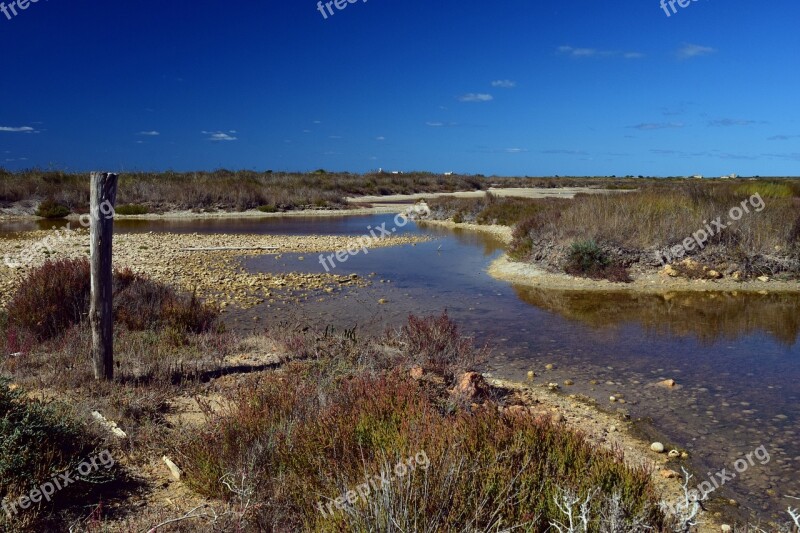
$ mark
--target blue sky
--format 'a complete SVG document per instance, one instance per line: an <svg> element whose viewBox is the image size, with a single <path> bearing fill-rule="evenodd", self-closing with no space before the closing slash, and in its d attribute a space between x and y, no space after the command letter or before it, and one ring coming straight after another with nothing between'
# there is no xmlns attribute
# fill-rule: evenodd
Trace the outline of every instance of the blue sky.
<svg viewBox="0 0 800 533"><path fill-rule="evenodd" d="M264 170L423 170L506 175L683 175L687 174L800 175L800 30L800 4L795 0L697 0L667 16L657 0L541 2L522 1L388 0L358 1L323 18L315 1L139 0L135 2L40 0L8 18L0 12L0 165L10 169L37 167L76 171L189 170L224 168Z"/></svg>

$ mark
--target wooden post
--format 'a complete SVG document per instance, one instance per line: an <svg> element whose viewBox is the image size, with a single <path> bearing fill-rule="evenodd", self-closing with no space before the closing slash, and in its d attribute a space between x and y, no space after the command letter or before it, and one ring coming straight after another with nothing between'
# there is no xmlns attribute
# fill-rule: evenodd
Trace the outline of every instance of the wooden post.
<svg viewBox="0 0 800 533"><path fill-rule="evenodd" d="M90 321L93 341L92 354L95 380L113 380L113 312L112 289L112 246L114 209L116 198L118 175L109 173L91 173L90 213L91 290Z"/></svg>

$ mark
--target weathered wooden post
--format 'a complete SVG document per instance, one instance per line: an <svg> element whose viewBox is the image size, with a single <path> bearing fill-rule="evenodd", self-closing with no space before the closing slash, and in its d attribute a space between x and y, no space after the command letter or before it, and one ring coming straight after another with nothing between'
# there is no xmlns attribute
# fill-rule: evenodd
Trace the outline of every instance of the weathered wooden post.
<svg viewBox="0 0 800 533"><path fill-rule="evenodd" d="M118 175L109 173L91 173L90 217L91 288L90 322L93 342L92 352L95 380L113 380L113 312L112 289L112 245L114 209L116 198Z"/></svg>

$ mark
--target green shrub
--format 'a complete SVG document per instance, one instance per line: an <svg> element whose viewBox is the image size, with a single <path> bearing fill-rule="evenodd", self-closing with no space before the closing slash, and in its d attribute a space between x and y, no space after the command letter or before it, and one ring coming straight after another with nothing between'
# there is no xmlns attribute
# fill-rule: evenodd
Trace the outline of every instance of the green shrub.
<svg viewBox="0 0 800 533"><path fill-rule="evenodd" d="M70 214L71 212L69 208L57 203L53 198L48 198L40 203L35 213L37 216L49 219L57 219L64 218Z"/></svg>
<svg viewBox="0 0 800 533"><path fill-rule="evenodd" d="M593 240L573 242L568 252L566 260L565 271L571 275L596 279L606 279L610 281L625 282L631 282L627 269L622 266L613 262L605 251Z"/></svg>
<svg viewBox="0 0 800 533"><path fill-rule="evenodd" d="M274 213L279 211L279 209L274 205L268 204L258 207L257 209L262 212L267 213Z"/></svg>
<svg viewBox="0 0 800 533"><path fill-rule="evenodd" d="M115 213L121 215L142 215L147 214L151 211L147 206L138 204L124 204L126 205L121 205L115 208Z"/></svg>
<svg viewBox="0 0 800 533"><path fill-rule="evenodd" d="M80 462L88 461L102 453L100 439L90 433L65 406L28 399L21 389L12 389L7 379L0 377L0 500L4 499L7 505L61 474L70 472L74 475ZM42 515L67 503L84 502L86 497L98 484L113 480L117 473L115 469L100 468L78 478L63 490L54 491L51 501L29 507L9 517L6 512L0 512L0 529L8 531L15 527L32 529Z"/></svg>

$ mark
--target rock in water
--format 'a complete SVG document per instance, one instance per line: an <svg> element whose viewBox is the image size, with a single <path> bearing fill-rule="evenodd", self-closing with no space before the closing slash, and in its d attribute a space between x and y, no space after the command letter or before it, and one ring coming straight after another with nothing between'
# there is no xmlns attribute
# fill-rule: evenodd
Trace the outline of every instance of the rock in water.
<svg viewBox="0 0 800 533"><path fill-rule="evenodd" d="M650 445L651 450L657 453L662 453L665 451L665 447L662 443L658 442L655 442Z"/></svg>

